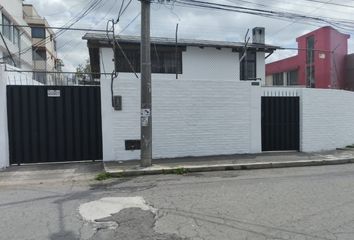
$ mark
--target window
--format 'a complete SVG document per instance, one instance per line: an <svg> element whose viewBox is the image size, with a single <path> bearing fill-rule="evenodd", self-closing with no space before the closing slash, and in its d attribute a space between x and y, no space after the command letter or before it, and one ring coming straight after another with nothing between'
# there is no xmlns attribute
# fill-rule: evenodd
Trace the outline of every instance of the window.
<svg viewBox="0 0 354 240"><path fill-rule="evenodd" d="M2 16L2 24L3 22L2 31L3 35L7 38L12 41L12 29L11 22L8 18L3 15Z"/></svg>
<svg viewBox="0 0 354 240"><path fill-rule="evenodd" d="M151 53L151 69L152 73L161 73L172 74L176 73L176 69L178 74L182 74L182 50L178 47L177 58L176 62L176 51L174 47L163 46L152 46ZM119 72L132 72L131 66L135 72L140 72L140 46L129 46L124 47L124 44L122 47L126 56L129 60L129 62L127 61L119 47L116 48L116 70ZM130 62L132 66L128 63Z"/></svg>
<svg viewBox="0 0 354 240"><path fill-rule="evenodd" d="M314 62L314 50L315 40L313 36L307 38L307 49L306 51L307 55L306 60L307 64L313 64Z"/></svg>
<svg viewBox="0 0 354 240"><path fill-rule="evenodd" d="M296 70L288 72L287 73L287 85L298 85L298 71Z"/></svg>
<svg viewBox="0 0 354 240"><path fill-rule="evenodd" d="M243 80L255 80L256 78L256 52L252 51L247 51L247 52L240 64L240 79ZM240 55L240 59L242 56L243 55Z"/></svg>
<svg viewBox="0 0 354 240"><path fill-rule="evenodd" d="M33 60L41 60L46 61L46 50L44 49L33 49Z"/></svg>
<svg viewBox="0 0 354 240"><path fill-rule="evenodd" d="M139 50L133 49L124 50L125 57L119 48L117 49L116 47L116 57L115 55L116 63L115 61L116 68L118 72L133 72L134 69L135 72L140 72L140 54ZM125 56L127 57L129 61L126 60ZM132 69L130 68L133 68L133 70Z"/></svg>
<svg viewBox="0 0 354 240"><path fill-rule="evenodd" d="M13 30L13 43L20 48L20 38L19 29L16 27L14 27Z"/></svg>
<svg viewBox="0 0 354 240"><path fill-rule="evenodd" d="M45 37L45 29L42 27L32 27L31 29L32 33L32 37L35 38L39 38L44 39Z"/></svg>
<svg viewBox="0 0 354 240"><path fill-rule="evenodd" d="M163 49L159 49L154 46L151 53L152 65L152 73L176 73L176 65L177 67L177 73L180 74L182 73L182 52L180 51L177 52L177 58L176 60L176 55L175 48ZM177 60L177 65L176 63Z"/></svg>
<svg viewBox="0 0 354 240"><path fill-rule="evenodd" d="M315 67L312 65L308 66L307 65L306 73L307 87L314 88L315 88Z"/></svg>
<svg viewBox="0 0 354 240"><path fill-rule="evenodd" d="M280 73L273 74L273 85L276 86L283 86L284 84L283 74L284 75L282 72Z"/></svg>

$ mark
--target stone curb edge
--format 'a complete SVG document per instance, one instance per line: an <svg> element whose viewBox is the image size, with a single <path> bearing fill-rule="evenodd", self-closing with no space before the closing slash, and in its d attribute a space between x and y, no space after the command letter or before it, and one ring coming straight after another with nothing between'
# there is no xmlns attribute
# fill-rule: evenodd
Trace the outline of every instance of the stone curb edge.
<svg viewBox="0 0 354 240"><path fill-rule="evenodd" d="M110 170L104 163L104 170L108 173L113 177L119 177L134 176L145 175L168 174L180 174L194 172L226 171L237 170L269 169L272 168L283 168L298 167L313 166L336 165L354 163L354 158L344 158L340 159L336 159L328 160L329 159L313 160L287 161L281 162L265 162L253 163L231 164L224 164L202 165L181 165L172 167L164 166L155 166L148 168L141 168L122 170Z"/></svg>

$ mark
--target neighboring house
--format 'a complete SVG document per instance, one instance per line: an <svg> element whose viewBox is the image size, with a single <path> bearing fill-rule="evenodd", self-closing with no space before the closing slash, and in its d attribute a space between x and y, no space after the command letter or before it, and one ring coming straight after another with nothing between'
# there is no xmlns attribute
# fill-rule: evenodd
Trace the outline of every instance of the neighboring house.
<svg viewBox="0 0 354 240"><path fill-rule="evenodd" d="M32 51L33 59L34 67L33 65L34 75L35 79L41 82L49 82L52 80L48 77L54 77L44 72L56 72L61 71L62 62L57 56L55 33L49 27L47 20L39 15L35 8L30 4L23 4L24 19L31 28L32 43L33 47Z"/></svg>
<svg viewBox="0 0 354 240"><path fill-rule="evenodd" d="M176 39L168 38L159 38L151 37L151 45L152 73L153 79L163 78L175 79L177 73L179 79L207 80L211 79L228 80L256 80L263 83L265 79L265 53L272 53L277 47L264 44L264 28L256 28L254 31L253 42L248 45L246 55L245 52L244 43L202 40L183 39L179 39L176 46ZM119 47L116 47L115 57L116 61L115 66L116 70L122 77L126 76L130 76L133 71L140 73L140 37L136 36L117 36L117 40L132 65L127 61ZM112 38L108 39L106 34L96 34L88 33L82 38L88 41L88 46L90 55L91 71L99 73L110 72L113 70L100 65L101 60L113 59L112 44ZM240 58L244 59L240 62Z"/></svg>
<svg viewBox="0 0 354 240"><path fill-rule="evenodd" d="M326 26L299 37L296 40L298 44L298 54L295 56L274 62L266 65L266 86L287 86L298 85L306 87L315 88L354 89L353 87L349 88L348 84L354 81L347 72L346 61L348 57L348 43L349 35L340 33L332 27Z"/></svg>
<svg viewBox="0 0 354 240"><path fill-rule="evenodd" d="M32 70L33 64L32 59L31 44L31 33L29 27L17 27L12 25L20 25L22 26L27 25L23 18L22 0L0 0L0 12L1 14L0 21L2 25L0 29L6 43L4 43L3 39L0 39L0 55L1 61L13 66L19 69L28 70ZM10 53L7 51L6 44L9 49ZM13 63L12 59L15 61ZM10 54L12 58L11 60Z"/></svg>

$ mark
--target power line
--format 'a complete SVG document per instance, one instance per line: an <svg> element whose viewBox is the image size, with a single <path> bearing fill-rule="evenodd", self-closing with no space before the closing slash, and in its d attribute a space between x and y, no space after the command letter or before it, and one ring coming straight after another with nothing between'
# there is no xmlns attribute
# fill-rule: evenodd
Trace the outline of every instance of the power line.
<svg viewBox="0 0 354 240"><path fill-rule="evenodd" d="M118 35L125 31L141 14L141 12L140 12L125 26L118 34Z"/></svg>
<svg viewBox="0 0 354 240"><path fill-rule="evenodd" d="M339 3L329 2L329 3L318 0L303 0L309 2L322 3L328 5L339 6L349 8L354 8L354 6L352 5L343 4Z"/></svg>
<svg viewBox="0 0 354 240"><path fill-rule="evenodd" d="M93 24L96 25L96 26L104 20L105 20L105 19L112 11L115 7L118 1L116 0L115 0L109 9L109 11L98 21ZM70 39L67 41L58 48L56 49L58 50L64 48L67 44L71 42L71 39ZM93 29L91 27L90 29L84 30L82 31L91 31L91 33ZM78 46L81 42L78 42L78 43L74 45L74 47ZM99 30L99 32L105 32L108 30ZM62 57L66 57L68 55L66 54Z"/></svg>
<svg viewBox="0 0 354 240"><path fill-rule="evenodd" d="M88 15L91 12L98 7L102 0L91 0L83 10L81 11L74 17L62 26L63 29L59 29L55 34L56 35L54 38L50 35L47 37L41 40L35 44L30 46L27 48L18 52L12 54L12 55L28 53L26 52L30 51L28 50L37 51L41 45L45 45L46 44L50 41L54 40L61 35L66 31L66 29L70 28L84 17ZM0 59L4 59L4 57L0 58ZM36 47L35 48L35 49L32 48Z"/></svg>
<svg viewBox="0 0 354 240"><path fill-rule="evenodd" d="M297 22L299 22L295 20L295 21L292 22L288 24L276 32L271 34L273 35L272 36L279 34L281 32L286 29L290 26L296 23ZM312 14L313 13L317 11L323 7L324 7L326 3L329 3L334 0L328 0L328 1L323 3L319 8L315 8L315 9L309 12L310 13Z"/></svg>
<svg viewBox="0 0 354 240"><path fill-rule="evenodd" d="M100 32L106 32L106 30L102 29L97 29L81 28L77 28L61 27L43 26L41 26L41 28L48 29L56 29L68 31L83 31ZM26 27L30 28L32 27L27 25L5 24L1 24L0 22L0 26L6 26L19 27L26 28Z"/></svg>
<svg viewBox="0 0 354 240"><path fill-rule="evenodd" d="M283 19L290 20L305 21L307 24L309 20L313 22L321 23L325 23L333 26L347 31L351 31L354 27L354 21L352 20L344 19L324 18L316 16L308 16L301 14L284 11L277 11L246 7L209 2L194 0L175 0L173 4L177 3L180 6L184 6L204 8L216 10L219 10L235 12L254 15L271 18ZM153 3L159 3L158 1Z"/></svg>

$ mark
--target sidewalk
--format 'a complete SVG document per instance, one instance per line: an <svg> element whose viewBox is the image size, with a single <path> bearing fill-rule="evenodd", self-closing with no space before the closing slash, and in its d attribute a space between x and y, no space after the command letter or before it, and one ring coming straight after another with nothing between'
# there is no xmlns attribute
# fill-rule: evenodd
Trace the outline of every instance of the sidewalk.
<svg viewBox="0 0 354 240"><path fill-rule="evenodd" d="M332 151L310 153L288 152L273 152L257 154L247 154L227 156L197 157L169 159L161 159L153 160L153 164L151 167L145 168L140 167L140 162L136 160L130 161L120 161L104 162L104 167L106 172L118 177L125 176L160 174L173 173L181 174L189 172L217 171L232 170L245 170L256 169L277 168L294 167L311 166L328 165L354 163L354 148L346 148Z"/></svg>
<svg viewBox="0 0 354 240"><path fill-rule="evenodd" d="M11 166L8 168L0 171L0 187L4 186L25 185L48 184L61 184L69 182L78 181L89 181L94 179L97 174L103 171L103 166L102 162L84 162L80 163L72 163L40 164L35 164L16 166L18 165Z"/></svg>

